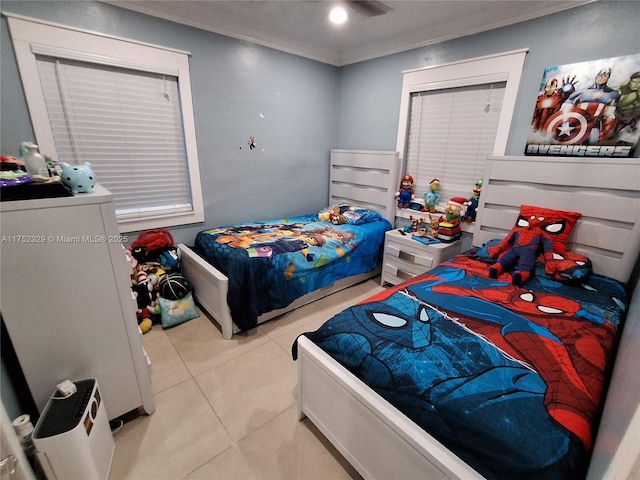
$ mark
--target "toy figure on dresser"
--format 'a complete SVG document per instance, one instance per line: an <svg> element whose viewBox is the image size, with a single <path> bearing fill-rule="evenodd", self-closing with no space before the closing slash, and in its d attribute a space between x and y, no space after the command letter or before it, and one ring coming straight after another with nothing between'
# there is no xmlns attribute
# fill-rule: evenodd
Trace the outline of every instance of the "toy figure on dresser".
<svg viewBox="0 0 640 480"><path fill-rule="evenodd" d="M62 182L75 194L82 192L89 193L93 193L93 188L96 183L96 178L90 163L87 162L82 165L71 165L65 162L60 162L61 174L60 174Z"/></svg>
<svg viewBox="0 0 640 480"><path fill-rule="evenodd" d="M425 203L425 210L432 213L436 212L436 206L439 202L442 196L439 194L440 186L440 182L438 178L433 178L429 184L429 191L425 192L423 196Z"/></svg>
<svg viewBox="0 0 640 480"><path fill-rule="evenodd" d="M467 203L467 208L466 212L464 216L467 222L474 222L476 218L478 203L479 205L479 198L481 193L483 181L484 180L480 179L475 182L472 195Z"/></svg>
<svg viewBox="0 0 640 480"><path fill-rule="evenodd" d="M395 196L398 197L398 207L403 208L410 208L411 201L414 197L414 192L413 187L414 181L412 175L405 175L402 179L400 189L396 192Z"/></svg>

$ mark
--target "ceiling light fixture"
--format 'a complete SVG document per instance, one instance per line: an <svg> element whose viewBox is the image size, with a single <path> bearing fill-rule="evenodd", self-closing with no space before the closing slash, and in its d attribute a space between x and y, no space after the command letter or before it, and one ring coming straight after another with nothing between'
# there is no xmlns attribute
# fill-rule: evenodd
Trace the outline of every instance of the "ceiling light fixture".
<svg viewBox="0 0 640 480"><path fill-rule="evenodd" d="M346 10L342 7L338 6L332 9L329 15L329 18L331 22L337 25L342 24L347 21L348 17Z"/></svg>

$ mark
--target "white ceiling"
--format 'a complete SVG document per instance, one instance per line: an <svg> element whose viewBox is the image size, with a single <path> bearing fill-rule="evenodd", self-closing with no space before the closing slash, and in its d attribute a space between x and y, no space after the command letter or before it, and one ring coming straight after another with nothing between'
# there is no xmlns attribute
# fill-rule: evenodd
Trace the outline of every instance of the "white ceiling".
<svg viewBox="0 0 640 480"><path fill-rule="evenodd" d="M350 19L341 26L330 25L327 19L330 9L341 1L317 0L102 0L106 3L228 36L245 40L330 64L340 66L472 34L554 13L588 3L595 0L382 0L391 9L384 15L367 17L346 6Z"/></svg>

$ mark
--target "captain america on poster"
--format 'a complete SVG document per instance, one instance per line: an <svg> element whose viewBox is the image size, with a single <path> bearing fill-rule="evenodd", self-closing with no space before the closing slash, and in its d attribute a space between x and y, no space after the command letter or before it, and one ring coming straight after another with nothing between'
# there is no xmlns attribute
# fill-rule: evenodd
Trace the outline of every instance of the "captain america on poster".
<svg viewBox="0 0 640 480"><path fill-rule="evenodd" d="M632 157L640 138L640 54L545 68L531 121L532 130L528 138L525 150L526 155L613 157Z"/></svg>

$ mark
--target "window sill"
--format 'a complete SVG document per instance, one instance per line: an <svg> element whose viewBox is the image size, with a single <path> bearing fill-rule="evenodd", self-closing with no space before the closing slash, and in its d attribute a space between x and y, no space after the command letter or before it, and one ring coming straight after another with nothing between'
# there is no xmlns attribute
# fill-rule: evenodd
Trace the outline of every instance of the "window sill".
<svg viewBox="0 0 640 480"><path fill-rule="evenodd" d="M157 217L149 217L142 219L118 219L118 225L121 233L140 231L157 228L166 228L199 223L203 223L205 219L203 212L190 212L187 214L182 213L180 214L159 216Z"/></svg>

